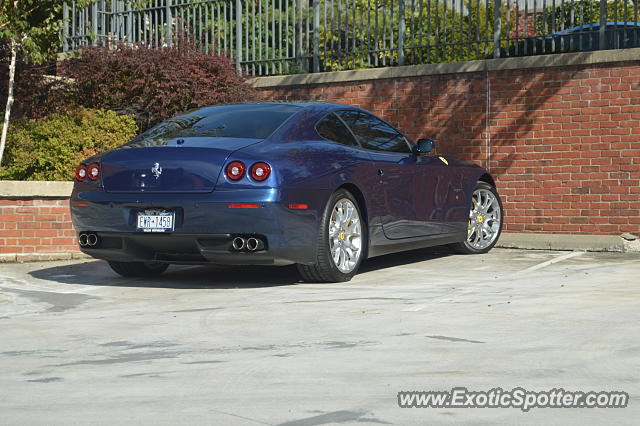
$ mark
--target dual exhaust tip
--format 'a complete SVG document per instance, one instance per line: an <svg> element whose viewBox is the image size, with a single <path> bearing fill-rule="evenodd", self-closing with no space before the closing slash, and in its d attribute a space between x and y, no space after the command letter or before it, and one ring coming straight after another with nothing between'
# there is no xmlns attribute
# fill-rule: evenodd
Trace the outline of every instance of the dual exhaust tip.
<svg viewBox="0 0 640 426"><path fill-rule="evenodd" d="M97 245L99 240L97 235L94 233L80 233L78 239L79 245L82 247L93 247Z"/></svg>
<svg viewBox="0 0 640 426"><path fill-rule="evenodd" d="M239 251L246 250L252 252L263 250L265 247L264 241L262 239L254 237L247 238L239 237L235 237L232 242L232 247L235 251Z"/></svg>

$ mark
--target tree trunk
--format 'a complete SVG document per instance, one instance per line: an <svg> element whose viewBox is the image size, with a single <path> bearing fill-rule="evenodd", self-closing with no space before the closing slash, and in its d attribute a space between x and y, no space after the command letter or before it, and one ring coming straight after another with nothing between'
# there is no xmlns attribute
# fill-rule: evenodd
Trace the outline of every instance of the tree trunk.
<svg viewBox="0 0 640 426"><path fill-rule="evenodd" d="M14 99L13 96L13 92L15 79L15 75L17 51L17 43L12 39L11 46L11 61L9 71L9 81L8 94L3 124L2 133L0 140L0 166L2 163L3 155L5 147L9 124L10 114Z"/></svg>

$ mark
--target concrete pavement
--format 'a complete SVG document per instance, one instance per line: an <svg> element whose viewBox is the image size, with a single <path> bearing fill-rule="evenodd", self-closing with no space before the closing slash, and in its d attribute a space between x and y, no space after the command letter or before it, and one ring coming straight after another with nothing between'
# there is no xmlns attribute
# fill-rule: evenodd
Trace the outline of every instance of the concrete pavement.
<svg viewBox="0 0 640 426"><path fill-rule="evenodd" d="M530 251L496 249L486 255L460 256L421 250L369 260L360 274L345 284L300 284L294 267L173 267L158 279L127 279L116 276L102 261L74 261L0 265L0 413L3 424L193 424L250 425L399 424L633 424L640 415L640 258L637 254ZM397 403L398 390L449 390L457 385L476 390L520 387L538 391L561 387L573 390L622 390L632 395L627 409L534 409L526 413L516 409L400 409Z"/></svg>

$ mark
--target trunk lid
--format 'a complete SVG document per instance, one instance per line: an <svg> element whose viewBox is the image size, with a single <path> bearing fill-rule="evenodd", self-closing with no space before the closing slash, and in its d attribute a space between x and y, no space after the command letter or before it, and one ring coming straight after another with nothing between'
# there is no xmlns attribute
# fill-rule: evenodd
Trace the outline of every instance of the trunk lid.
<svg viewBox="0 0 640 426"><path fill-rule="evenodd" d="M212 192L229 155L237 150L262 141L258 139L195 137L193 138L179 138L167 140L156 140L131 144L106 153L101 159L101 174L105 192L134 192L157 193L167 192L198 193Z"/></svg>

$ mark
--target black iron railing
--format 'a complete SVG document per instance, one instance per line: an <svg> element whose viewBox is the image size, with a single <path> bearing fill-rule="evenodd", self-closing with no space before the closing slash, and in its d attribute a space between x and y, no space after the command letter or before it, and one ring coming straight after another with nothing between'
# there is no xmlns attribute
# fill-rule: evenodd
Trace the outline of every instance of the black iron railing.
<svg viewBox="0 0 640 426"><path fill-rule="evenodd" d="M138 43L158 48L175 45L183 40L193 41L203 52L225 54L236 59L239 69L251 75L267 75L445 62L578 51L640 47L640 32L638 0L321 0L210 0L192 1L170 0L100 0L85 8L78 8L73 1L64 6L63 50L72 50L86 44Z"/></svg>

